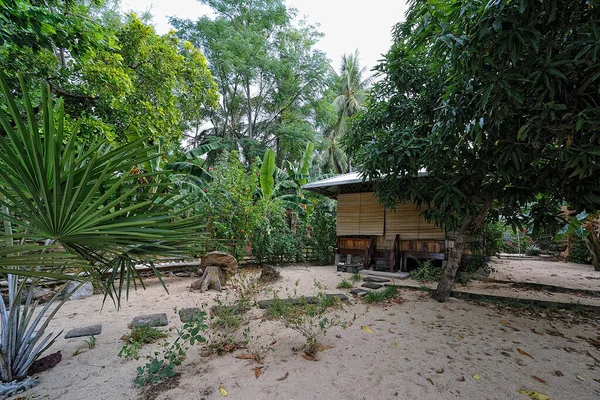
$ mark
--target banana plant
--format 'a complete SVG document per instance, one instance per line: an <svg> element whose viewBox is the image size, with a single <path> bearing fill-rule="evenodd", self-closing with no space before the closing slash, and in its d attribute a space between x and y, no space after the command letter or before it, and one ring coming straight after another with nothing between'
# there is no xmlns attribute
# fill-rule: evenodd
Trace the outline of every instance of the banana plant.
<svg viewBox="0 0 600 400"><path fill-rule="evenodd" d="M281 174L281 170L275 166L275 154L273 150L267 149L264 154L260 171L260 184L262 196L266 203L268 208L270 204L275 203L279 204L285 208L302 214L306 211L304 207L313 204L296 191L293 193L286 193L286 179L281 179L276 183L275 177ZM308 166L306 169L306 177L308 174Z"/></svg>

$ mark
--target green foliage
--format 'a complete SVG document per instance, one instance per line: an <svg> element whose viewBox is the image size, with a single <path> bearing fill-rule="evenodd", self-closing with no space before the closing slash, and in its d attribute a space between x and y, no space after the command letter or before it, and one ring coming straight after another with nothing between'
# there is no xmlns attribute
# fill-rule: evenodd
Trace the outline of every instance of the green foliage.
<svg viewBox="0 0 600 400"><path fill-rule="evenodd" d="M11 88L17 88L16 71L26 71L34 102L42 93L38 82L47 81L53 94L64 99L66 113L81 120L83 139L92 140L101 137L124 144L129 131L134 128L155 140L161 139L169 149L176 148L184 130L199 128L206 115L198 112L199 109L216 107L218 98L215 84L203 55L188 42L182 42L172 33L160 35L134 15L123 16L114 11L113 1L38 1L8 0L0 34L0 68L9 74Z"/></svg>
<svg viewBox="0 0 600 400"><path fill-rule="evenodd" d="M135 384L140 387L150 384L155 384L166 378L174 375L176 367L180 366L186 356L186 352L189 348L197 343L202 343L207 340L201 335L208 327L204 322L205 313L202 313L184 324L182 328L177 330L176 338L172 342L166 341L161 345L161 351L154 352L154 356L148 356L148 362L143 366L137 368L138 373L135 379Z"/></svg>
<svg viewBox="0 0 600 400"><path fill-rule="evenodd" d="M28 252L35 243L56 243L62 246L58 253L71 255L71 260L66 265L24 269L0 268L1 272L22 275L74 279L72 275L62 273L66 267L78 266L83 273L75 279L96 279L104 284L105 294L119 306L123 289L128 293L131 284L143 283L134 267L139 262L152 263L157 256L184 256L191 251L199 235L195 232L200 222L195 218L180 219L174 216L182 214L184 209L176 192L169 190L168 184L154 178L159 174L141 174L135 166L154 158L143 145L143 138L122 147L112 147L101 141L89 146L77 144L78 123L70 133L66 128L63 102L59 100L55 105L46 87L42 92L41 111L36 114L22 78L23 102L26 115L25 120L4 79L0 79L3 104L7 111L0 111L0 124L4 135L0 135L0 205L11 213L0 213L1 220L12 224L13 234L10 238L22 240L30 246L22 248ZM3 258L3 265L23 265L21 256L15 254ZM38 247L37 265L47 265L43 247ZM28 261L35 262L36 255L32 255Z"/></svg>
<svg viewBox="0 0 600 400"><path fill-rule="evenodd" d="M382 201L392 207L399 202L412 202L425 208L423 216L457 233L461 247L455 246L453 251L462 254L464 240L484 222L490 210L512 220L517 219L528 204L540 203L539 193L546 193L551 200L545 205L554 205L564 198L577 209L598 209L600 205L600 154L597 150L599 135L600 95L595 89L600 81L597 34L600 30L596 19L597 1L582 0L563 2L484 0L461 2L446 0L413 1L405 22L395 26L393 46L377 69L383 77L374 85L371 102L346 137L347 148L370 179L377 182L376 187ZM438 294L440 300L447 297L451 282L444 282ZM452 270L459 268L457 262L447 266ZM556 213L555 208L546 208L547 212ZM578 93L575 102L571 93Z"/></svg>
<svg viewBox="0 0 600 400"><path fill-rule="evenodd" d="M231 143L231 148L241 148L246 160L252 160L257 156L261 156L265 148L276 142L278 165L284 160L300 160L307 142L312 140L315 133L314 110L320 98L328 67L326 56L314 48L321 35L311 26L295 18L295 10L288 8L283 0L270 0L258 2L242 2L235 0L202 0L214 10L213 16L205 16L196 21L174 18L170 21L177 28L177 34L202 49L208 60L222 100L217 109L208 111L213 128L202 131L197 131L193 140L202 144L210 136L222 137Z"/></svg>
<svg viewBox="0 0 600 400"><path fill-rule="evenodd" d="M309 234L309 238L308 242L312 248L317 262L325 264L332 264L334 260L334 251L337 237L336 228L336 203L328 198L322 197L315 199L315 203L312 212L308 218Z"/></svg>
<svg viewBox="0 0 600 400"><path fill-rule="evenodd" d="M8 274L8 305L0 300L0 375L1 383L25 379L29 368L36 359L47 349L51 346L60 334L55 335L51 333L47 335L45 331L52 319L72 293L66 293L61 299L59 291L47 302L41 310L37 310L38 302L32 299L35 280L28 283L24 278L19 282L17 275Z"/></svg>
<svg viewBox="0 0 600 400"><path fill-rule="evenodd" d="M87 344L89 350L95 348L97 339L94 335L91 335L89 338L89 339L83 341Z"/></svg>
<svg viewBox="0 0 600 400"><path fill-rule="evenodd" d="M438 282L442 277L444 272L442 268L434 266L433 261L431 260L427 260L420 264L418 268L409 272L411 279L413 279L422 282Z"/></svg>
<svg viewBox="0 0 600 400"><path fill-rule="evenodd" d="M351 277L352 282L360 282L362 280L362 276L358 273L354 273Z"/></svg>
<svg viewBox="0 0 600 400"><path fill-rule="evenodd" d="M278 317L279 321L287 328L289 328L301 334L306 339L305 352L310 355L315 355L321 348L319 341L323 338L331 327L340 326L345 328L348 322L343 320L340 313L344 311L344 305L342 301L336 297L329 297L320 291L314 297L316 301L309 302L304 296L300 296L294 291L293 295L287 297L295 303L290 304L280 300L275 292L274 300L266 311L266 315L273 317Z"/></svg>
<svg viewBox="0 0 600 400"><path fill-rule="evenodd" d="M196 208L197 213L207 221L207 247L216 250L226 250L239 259L251 252L252 248L248 244L248 239L253 233L261 218L261 210L255 206L254 196L257 189L258 175L258 170L254 167L247 171L244 166L240 163L237 152L230 152L226 159L218 162L212 172L213 180L205 186L206 196L200 199Z"/></svg>
<svg viewBox="0 0 600 400"><path fill-rule="evenodd" d="M567 257L567 261L576 263L581 264L591 264L591 257L587 246L585 240L582 236L574 235L575 239L574 242L570 248L569 253Z"/></svg>
<svg viewBox="0 0 600 400"><path fill-rule="evenodd" d="M337 284L336 288L341 289L350 289L354 287L353 283L344 279L339 283Z"/></svg>
<svg viewBox="0 0 600 400"><path fill-rule="evenodd" d="M388 286L382 291L369 291L363 298L364 301L368 303L379 303L389 299L394 298L397 294L397 286Z"/></svg>
<svg viewBox="0 0 600 400"><path fill-rule="evenodd" d="M123 357L127 359L132 358L137 360L139 357L139 352L142 348L144 344L152 343L160 339L168 337L166 333L156 328L149 325L132 326L131 332L126 334L120 338L126 342L118 354L119 357Z"/></svg>
<svg viewBox="0 0 600 400"><path fill-rule="evenodd" d="M286 211L277 204L272 204L267 215L260 219L254 231L251 239L252 243L252 253L258 263L266 262L271 263L276 263L288 261L294 261L301 256L300 250L301 244L298 236L291 231L289 224L291 217Z"/></svg>
<svg viewBox="0 0 600 400"><path fill-rule="evenodd" d="M321 155L321 163L323 167L336 173L344 173L348 172L350 164L347 156L340 147L340 142L347 132L351 117L363 108L363 104L366 100L368 87L372 82L371 78L364 78L365 68L360 67L358 50L353 54L344 54L342 57L342 64L339 76L333 72L334 78L331 84L332 88L332 94L336 96L332 101L332 105L334 109L335 115L329 126L325 128L325 137L326 147L324 151Z"/></svg>
<svg viewBox="0 0 600 400"><path fill-rule="evenodd" d="M168 335L164 332L157 328L150 325L142 325L138 326L135 326L132 328L130 333L123 335L122 339L128 343L132 343L137 342L143 344L147 344L152 343L162 338L166 338Z"/></svg>
<svg viewBox="0 0 600 400"><path fill-rule="evenodd" d="M534 244L535 245L530 245L525 247L525 254L531 256L537 256L541 254L541 249L537 246Z"/></svg>

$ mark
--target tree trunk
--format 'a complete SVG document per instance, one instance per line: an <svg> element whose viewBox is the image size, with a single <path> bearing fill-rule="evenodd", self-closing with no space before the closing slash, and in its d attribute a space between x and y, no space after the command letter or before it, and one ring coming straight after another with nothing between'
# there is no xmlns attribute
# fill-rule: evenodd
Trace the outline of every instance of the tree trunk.
<svg viewBox="0 0 600 400"><path fill-rule="evenodd" d="M443 276L439 283L433 296L433 298L441 302L447 301L453 287L456 275L462 261L463 253L467 246L472 233L482 227L491 206L491 200L488 200L482 207L478 216L464 216L460 230L456 239L455 244L448 256L448 262L444 270Z"/></svg>
<svg viewBox="0 0 600 400"><path fill-rule="evenodd" d="M199 290L200 292L204 292L211 288L212 288L220 292L225 281L225 279L221 267L217 266L207 266L202 276L197 280L193 282L190 286L191 290Z"/></svg>

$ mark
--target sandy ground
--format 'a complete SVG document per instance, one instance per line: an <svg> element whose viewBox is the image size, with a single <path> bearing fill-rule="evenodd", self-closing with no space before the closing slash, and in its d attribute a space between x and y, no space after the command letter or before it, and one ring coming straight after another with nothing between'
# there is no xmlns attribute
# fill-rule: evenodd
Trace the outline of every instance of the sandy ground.
<svg viewBox="0 0 600 400"><path fill-rule="evenodd" d="M50 329L57 331L101 323L104 329L94 348L88 349L84 338L66 340L60 337L49 352L62 351L63 360L55 367L39 375L39 385L15 398L80 400L91 399L215 399L223 397L219 390L220 385L228 392L227 398L252 399L528 399L519 390L535 391L555 399L600 399L600 349L592 342L600 340L600 321L597 316L585 318L571 313L512 309L494 305L451 299L446 303L438 303L419 290L400 289L398 298L385 304L366 306L362 301L352 300L344 317L349 321L356 318L347 329L333 327L321 343L332 348L319 353L315 362L302 358L303 337L280 323L262 319L262 310L254 309L249 312L250 348L263 348L263 374L256 379L254 369L259 365L233 356L248 353L249 349L241 349L231 354L203 356L202 345L191 347L176 379L168 384L171 388L159 393L155 390L146 394L132 384L138 368L145 360L123 360L117 356L123 343L119 338L128 331L127 324L137 315L164 312L169 316L169 328L182 326L174 310L213 304L216 292L198 293L187 290L193 278L165 278L170 294L165 293L156 280L148 280L147 290L134 292L118 313L108 302L101 311L102 298L99 294L86 299L68 301L51 324ZM286 287L307 295L313 294L316 279L328 293L348 293L334 288L342 278L348 279L350 275L336 272L334 267L287 267L282 269L283 278L275 285L284 292ZM155 346L144 347L141 354L149 354ZM271 297L263 291L258 297ZM373 333L363 330L367 325Z"/></svg>
<svg viewBox="0 0 600 400"><path fill-rule="evenodd" d="M495 271L490 274L490 278L515 282L523 282L536 283L554 286L559 286L564 288L600 291L600 271L595 271L591 265L577 264L568 262L554 261L543 259L510 259L502 258L493 258L490 265Z"/></svg>

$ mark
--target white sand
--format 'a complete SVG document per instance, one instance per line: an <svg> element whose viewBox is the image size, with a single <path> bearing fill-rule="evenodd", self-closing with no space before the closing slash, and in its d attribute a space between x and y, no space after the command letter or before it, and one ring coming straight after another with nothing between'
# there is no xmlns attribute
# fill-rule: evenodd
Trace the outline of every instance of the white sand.
<svg viewBox="0 0 600 400"><path fill-rule="evenodd" d="M305 360L295 348L302 347L303 337L276 321L250 320L251 331L265 347L274 342L265 353L263 374L255 379L254 369L257 365L233 357L248 352L243 350L221 356L201 357L201 345L190 349L187 358L179 369L181 376L175 387L149 399L215 399L223 397L218 389L221 384L228 393L227 398L242 399L513 399L528 399L517 390L534 390L556 399L595 399L600 396L600 357L600 350L582 338L597 340L600 333L600 320L579 320L563 313L561 318L543 313L527 313L452 299L442 305L418 291L399 290L403 301L368 307L354 300L348 307L348 319L355 313L358 317L348 329L332 328L322 342L332 348L318 354L317 361ZM165 293L156 280L149 280L147 290L134 292L118 313L109 302L101 312L102 296L69 301L50 325L54 331L101 323L104 328L95 348L88 350L83 338L64 340L61 336L49 352L61 351L64 359L56 367L39 375L39 385L19 396L29 399L99 400L104 399L138 399L142 392L133 385L137 367L144 363L144 359L125 361L116 356L124 343L119 338L128 331L127 324L137 315L164 312L169 316L169 328L182 325L172 309L199 306L214 299L215 293L192 293L187 289L193 278L174 278L165 278L171 294ZM297 280L299 293L312 295L315 278L324 285L327 293L343 293L347 291L334 289L337 282L351 275L336 273L334 267L289 267L283 269L283 279L276 285L293 288ZM371 334L360 328L366 324L375 333ZM262 311L252 310L250 315L259 317ZM517 349L523 350L534 358L520 354ZM148 346L141 353L151 352L152 346ZM565 376L555 376L554 371L561 371ZM546 383L537 382L532 376L543 379ZM556 330L565 336L550 335ZM79 348L84 349L77 355L72 354ZM277 381L287 373L287 380Z"/></svg>

